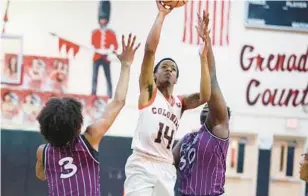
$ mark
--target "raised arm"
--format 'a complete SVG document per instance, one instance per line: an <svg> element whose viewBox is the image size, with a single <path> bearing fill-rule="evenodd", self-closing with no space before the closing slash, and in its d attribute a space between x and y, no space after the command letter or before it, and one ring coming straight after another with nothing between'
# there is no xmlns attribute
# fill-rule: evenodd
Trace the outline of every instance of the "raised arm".
<svg viewBox="0 0 308 196"><path fill-rule="evenodd" d="M208 100L209 114L206 120L207 125L212 129L216 126L219 125L227 126L229 121L228 112L227 106L220 88L217 80L216 73L216 69L214 56L212 48L210 44L208 55L209 63L209 67L211 79L211 94L209 102ZM226 136L225 133L224 136Z"/></svg>
<svg viewBox="0 0 308 196"><path fill-rule="evenodd" d="M183 111L190 109L193 109L203 104L209 100L211 93L211 79L209 71L208 60L208 59L207 55L210 43L209 36L208 26L209 22L209 16L204 11L203 13L203 18L202 20L198 13L198 25L196 29L200 38L205 41L204 42L201 46L199 51L201 67L200 91L199 93L193 93L195 94L181 96L183 104Z"/></svg>
<svg viewBox="0 0 308 196"><path fill-rule="evenodd" d="M130 67L133 61L136 50L139 48L140 44L137 45L137 47L134 47L136 37L134 36L132 40L132 37L130 33L127 44L126 46L124 39L124 36L122 36L122 54L118 55L117 56L121 63L121 70L119 80L116 89L114 98L106 107L101 119L96 122L87 128L86 133L85 131L85 136L92 146L98 151L99 144L101 139L105 134L113 123L123 107L124 107L128 88L129 79L130 71Z"/></svg>
<svg viewBox="0 0 308 196"><path fill-rule="evenodd" d="M156 19L151 29L146 41L144 54L139 81L140 92L139 103L139 108L143 107L149 103L153 95L153 93L156 88L155 82L154 81L153 70L156 50L159 43L162 27L165 17L171 10L166 8L158 1L156 1L157 5L159 11L156 17Z"/></svg>

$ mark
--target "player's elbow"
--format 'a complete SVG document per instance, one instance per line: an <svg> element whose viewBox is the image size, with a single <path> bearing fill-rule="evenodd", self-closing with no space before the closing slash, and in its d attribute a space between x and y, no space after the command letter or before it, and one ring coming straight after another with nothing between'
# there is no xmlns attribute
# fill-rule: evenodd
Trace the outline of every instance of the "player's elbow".
<svg viewBox="0 0 308 196"><path fill-rule="evenodd" d="M40 172L36 172L36 176L39 180L44 181L46 180L46 178L45 174Z"/></svg>

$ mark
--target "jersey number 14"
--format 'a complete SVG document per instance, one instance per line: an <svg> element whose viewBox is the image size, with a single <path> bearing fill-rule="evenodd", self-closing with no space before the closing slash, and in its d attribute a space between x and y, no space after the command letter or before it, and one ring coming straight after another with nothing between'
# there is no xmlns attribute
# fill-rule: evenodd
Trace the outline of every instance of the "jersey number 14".
<svg viewBox="0 0 308 196"><path fill-rule="evenodd" d="M163 136L167 141L168 139L168 143L166 147L168 149L170 149L173 139L174 134L174 130L171 131L171 135L168 135L169 131L169 126L165 126L164 124L160 122L159 124L159 128L156 139L155 140L156 143L161 143L162 139L162 134Z"/></svg>

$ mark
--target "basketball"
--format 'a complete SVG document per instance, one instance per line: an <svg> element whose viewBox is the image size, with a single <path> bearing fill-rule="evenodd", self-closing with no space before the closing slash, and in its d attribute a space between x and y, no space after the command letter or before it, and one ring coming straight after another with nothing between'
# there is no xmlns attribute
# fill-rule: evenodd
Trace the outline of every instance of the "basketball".
<svg viewBox="0 0 308 196"><path fill-rule="evenodd" d="M169 8L173 8L180 7L186 4L188 0L179 0L181 1L175 0L162 0L161 3L164 7Z"/></svg>

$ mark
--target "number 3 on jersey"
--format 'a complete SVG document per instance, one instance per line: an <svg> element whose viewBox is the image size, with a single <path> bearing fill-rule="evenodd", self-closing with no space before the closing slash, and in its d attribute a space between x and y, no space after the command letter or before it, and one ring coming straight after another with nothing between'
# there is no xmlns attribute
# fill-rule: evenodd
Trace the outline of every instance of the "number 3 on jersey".
<svg viewBox="0 0 308 196"><path fill-rule="evenodd" d="M160 122L159 124L159 128L156 139L155 140L156 143L161 143L162 137L163 132L164 132L164 136L163 137L168 140L168 145L165 147L168 149L170 149L171 145L173 140L174 130L171 131L171 135L170 136L168 135L169 131L169 126L165 126L164 124Z"/></svg>
<svg viewBox="0 0 308 196"><path fill-rule="evenodd" d="M65 173L61 173L60 178L69 178L73 176L77 171L77 167L74 163L73 165L73 158L71 157L65 157L61 159L60 159L58 163L61 167L63 166L65 170L70 170L70 172L63 174Z"/></svg>

